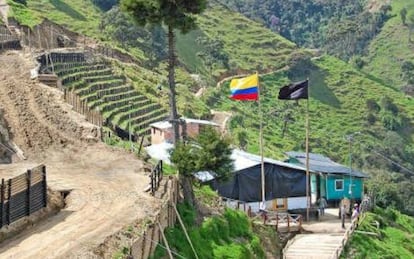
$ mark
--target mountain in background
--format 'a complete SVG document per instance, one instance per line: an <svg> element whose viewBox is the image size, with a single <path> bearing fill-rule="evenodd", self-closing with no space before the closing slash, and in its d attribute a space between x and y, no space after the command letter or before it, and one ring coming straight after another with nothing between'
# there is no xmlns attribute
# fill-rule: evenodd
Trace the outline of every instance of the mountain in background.
<svg viewBox="0 0 414 259"><path fill-rule="evenodd" d="M235 102L228 99L228 80L220 84L216 83L229 76L259 72L262 88L261 97L264 115L265 155L273 158L284 159L284 152L304 150L306 101L293 102L277 100L278 90L288 82L310 78L310 92L311 152L320 153L349 166L351 155L353 167L363 169L371 174L369 187L377 187L378 199L385 206L393 206L414 216L413 178L414 164L414 101L391 82L402 82L400 73L403 61L390 62L389 76L380 62L397 56L398 46L407 46L399 58L412 60L411 42L397 34L387 37L384 33L396 32L395 28L400 28L402 35L408 35L408 28L400 22L399 11L403 7L402 1L392 1L390 5L383 5L376 1L370 1L371 5L356 1L236 1L229 0L225 5L220 1L210 1L207 11L198 17L198 29L177 38L177 52L180 62L177 72L178 107L180 114L190 117L209 118L211 109L232 113L228 127L236 145L253 153L258 153L259 116L257 104L250 102ZM21 24L34 28L46 18L66 28L89 37L88 42L104 44L130 56L136 61L136 68L120 64L120 68L134 81L137 88L168 108L167 91L156 92L157 85L166 86L166 41L164 28L159 26L137 27L125 14L121 13L114 1L95 0L91 1L71 0L59 0L47 1L27 0L25 5L9 0L12 8L11 16ZM357 132L353 142L349 143L346 137ZM406 7L409 14L413 11L411 5ZM395 46L381 50L379 46L390 46Z"/></svg>

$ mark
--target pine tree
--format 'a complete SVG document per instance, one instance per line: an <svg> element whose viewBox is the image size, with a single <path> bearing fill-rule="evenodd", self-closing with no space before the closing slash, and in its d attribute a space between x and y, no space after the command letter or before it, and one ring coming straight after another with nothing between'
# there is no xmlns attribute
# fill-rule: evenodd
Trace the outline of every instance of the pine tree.
<svg viewBox="0 0 414 259"><path fill-rule="evenodd" d="M175 143L179 140L178 117L176 102L175 79L175 68L176 64L175 45L175 36L174 29L178 29L183 33L187 33L196 27L194 14L199 14L206 8L206 0L121 0L121 9L130 14L139 25L144 26L147 24L157 24L166 25L168 30L169 65L168 68L168 79L170 94L170 119L173 125L174 141Z"/></svg>
<svg viewBox="0 0 414 259"><path fill-rule="evenodd" d="M142 26L149 24L158 24L167 26L168 34L169 63L168 70L168 81L170 93L170 118L173 128L174 143L178 143L179 139L179 131L177 107L176 103L175 68L176 64L175 45L175 36L174 29L179 29L183 34L187 33L196 27L195 19L194 15L203 12L207 4L206 0L121 0L121 9L132 16L137 23ZM180 181L184 191L184 199L193 204L191 181L180 171Z"/></svg>

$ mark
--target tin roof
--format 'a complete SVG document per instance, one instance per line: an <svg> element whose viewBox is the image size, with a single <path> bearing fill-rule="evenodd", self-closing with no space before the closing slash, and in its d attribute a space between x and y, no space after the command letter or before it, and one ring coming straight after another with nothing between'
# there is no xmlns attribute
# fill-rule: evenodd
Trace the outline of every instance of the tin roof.
<svg viewBox="0 0 414 259"><path fill-rule="evenodd" d="M192 123L197 124L215 126L219 126L218 124L210 121L205 120L193 119L187 118L183 118L186 122L188 124ZM150 124L150 126L155 128L162 129L167 129L172 127L171 123L167 120L163 121L161 121Z"/></svg>
<svg viewBox="0 0 414 259"><path fill-rule="evenodd" d="M345 166L335 162L331 160L331 159L320 154L309 153L309 164L310 170L317 172L323 173L334 174L345 174L349 175L350 174L355 177L366 178L369 176L364 173L354 169L351 171L350 167ZM300 152L290 151L285 153L290 157L296 159L302 166L306 165L306 153Z"/></svg>

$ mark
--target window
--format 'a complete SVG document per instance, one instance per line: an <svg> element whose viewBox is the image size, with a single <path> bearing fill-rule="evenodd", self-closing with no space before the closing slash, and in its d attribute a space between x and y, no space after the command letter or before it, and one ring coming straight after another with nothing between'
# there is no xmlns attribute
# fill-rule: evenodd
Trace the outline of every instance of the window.
<svg viewBox="0 0 414 259"><path fill-rule="evenodd" d="M344 183L343 179L338 179L340 180L335 180L335 191L343 191L344 189Z"/></svg>

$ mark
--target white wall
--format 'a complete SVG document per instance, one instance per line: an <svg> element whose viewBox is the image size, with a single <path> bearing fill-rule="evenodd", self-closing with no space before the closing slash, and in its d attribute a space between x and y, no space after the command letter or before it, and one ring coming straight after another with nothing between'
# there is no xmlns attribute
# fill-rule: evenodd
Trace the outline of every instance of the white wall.
<svg viewBox="0 0 414 259"><path fill-rule="evenodd" d="M307 208L307 203L306 196L304 197L298 197L288 198L288 208L289 210L296 209L300 209Z"/></svg>
<svg viewBox="0 0 414 259"><path fill-rule="evenodd" d="M306 199L306 195L305 197L294 197L288 198L287 204L288 210L299 209L306 209L307 205ZM246 211L248 210L248 206L250 206L252 211L252 212L256 213L259 212L260 208L260 202L251 202L246 204ZM226 202L226 206L232 208L236 209L237 205L237 201L233 201L227 200ZM266 201L266 210L272 210L273 206L273 202L271 199L270 201ZM242 203L241 202L238 209L243 210L244 208Z"/></svg>

